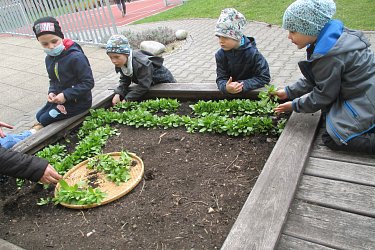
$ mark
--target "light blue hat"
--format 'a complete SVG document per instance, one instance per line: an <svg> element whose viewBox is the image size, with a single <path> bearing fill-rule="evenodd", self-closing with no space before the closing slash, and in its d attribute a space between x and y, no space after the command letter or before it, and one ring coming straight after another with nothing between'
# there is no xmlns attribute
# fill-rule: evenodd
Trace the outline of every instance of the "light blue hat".
<svg viewBox="0 0 375 250"><path fill-rule="evenodd" d="M246 24L246 18L239 12L235 9L231 8L227 8L227 9L222 10L221 14L217 22L215 30L215 35L217 36L221 36L230 38L235 40L240 41L243 35L242 30L242 29Z"/></svg>
<svg viewBox="0 0 375 250"><path fill-rule="evenodd" d="M128 55L130 54L131 48L128 40L125 36L121 35L112 35L107 42L106 48L106 52L109 53L125 54Z"/></svg>
<svg viewBox="0 0 375 250"><path fill-rule="evenodd" d="M314 36L318 36L320 32L327 22L331 20L336 10L336 6L334 0L297 0L290 5L286 10L283 17L283 28L287 30L297 32L306 35Z"/></svg>

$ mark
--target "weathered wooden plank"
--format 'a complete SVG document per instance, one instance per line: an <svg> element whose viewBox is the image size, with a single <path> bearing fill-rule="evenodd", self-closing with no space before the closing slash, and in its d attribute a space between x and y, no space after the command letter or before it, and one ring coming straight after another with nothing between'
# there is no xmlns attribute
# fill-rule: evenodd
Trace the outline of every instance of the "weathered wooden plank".
<svg viewBox="0 0 375 250"><path fill-rule="evenodd" d="M333 180L311 176L305 175L301 178L301 182L296 194L295 198L303 200L327 207L329 207L345 211L373 217L375 218L375 187L368 186Z"/></svg>
<svg viewBox="0 0 375 250"><path fill-rule="evenodd" d="M234 95L225 95L218 90L216 83L165 83L152 86L149 91L145 96L145 98L156 98L154 97L165 98L190 99L224 99L239 98L256 99L260 91L264 90L264 88L253 90L243 94Z"/></svg>
<svg viewBox="0 0 375 250"><path fill-rule="evenodd" d="M351 152L337 151L333 151L331 150L323 144L321 137L322 133L323 133L324 129L321 128L315 140L311 154L311 156L318 158L328 159L346 162L350 162L360 164L372 165L375 166L375 155L371 155L360 153Z"/></svg>
<svg viewBox="0 0 375 250"><path fill-rule="evenodd" d="M311 156L313 157L326 159L337 160L337 161L350 162L358 164L362 164L371 165L375 166L375 155L366 155L358 153L339 151L334 151L324 146L314 146L313 151L312 149Z"/></svg>
<svg viewBox="0 0 375 250"><path fill-rule="evenodd" d="M281 229L286 218L290 204L293 198L300 176L302 172L311 147L320 117L320 112L313 114L303 114L293 113L288 121L286 126L267 161L259 177L228 236L225 241L221 249L273 249L276 245L279 238Z"/></svg>
<svg viewBox="0 0 375 250"><path fill-rule="evenodd" d="M283 233L303 240L314 242L326 246L339 249L354 249L358 250L363 249L375 249L375 219L370 217L354 214L303 202L299 200L294 200L288 219L285 225Z"/></svg>
<svg viewBox="0 0 375 250"><path fill-rule="evenodd" d="M280 239L280 241L276 249L279 250L327 250L334 249L329 247L328 247L311 242L299 239L291 236L285 235L283 234Z"/></svg>
<svg viewBox="0 0 375 250"><path fill-rule="evenodd" d="M360 184L375 186L375 166L370 166L361 164L357 164L348 162L343 162L332 160L310 157L307 165L305 170L305 174L320 177L351 182L355 183Z"/></svg>

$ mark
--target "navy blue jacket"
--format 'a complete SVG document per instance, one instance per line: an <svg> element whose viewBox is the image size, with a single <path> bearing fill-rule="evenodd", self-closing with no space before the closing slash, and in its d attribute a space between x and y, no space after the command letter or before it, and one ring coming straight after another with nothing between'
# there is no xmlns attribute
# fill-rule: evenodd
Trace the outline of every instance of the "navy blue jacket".
<svg viewBox="0 0 375 250"><path fill-rule="evenodd" d="M91 90L94 86L94 80L91 68L88 60L79 44L76 43L69 39L64 39L63 42L65 46L65 50L58 56L54 57L47 55L45 61L48 74L50 81L49 93L59 94L63 91L66 101L65 105L73 105L76 107L81 106L86 109L90 108L92 103L92 95Z"/></svg>
<svg viewBox="0 0 375 250"><path fill-rule="evenodd" d="M262 87L270 82L270 73L268 64L266 60L256 47L255 39L251 37L244 37L244 44L238 48L227 51L221 49L216 52L215 56L217 68L217 75L216 82L219 89L222 93L227 93L226 88L226 84L230 77L235 81L244 83L243 89L242 93Z"/></svg>

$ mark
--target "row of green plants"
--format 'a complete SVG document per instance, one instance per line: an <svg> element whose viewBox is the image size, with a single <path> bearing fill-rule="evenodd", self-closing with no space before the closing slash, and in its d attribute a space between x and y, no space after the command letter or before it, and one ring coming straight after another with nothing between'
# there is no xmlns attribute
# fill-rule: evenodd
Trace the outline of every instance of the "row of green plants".
<svg viewBox="0 0 375 250"><path fill-rule="evenodd" d="M192 111L190 115L180 115L176 114L181 105L179 101L175 99L161 99L149 100L141 102L123 102L110 109L101 109L91 110L90 115L86 118L78 132L79 141L72 153L68 153L65 145L60 144L50 145L37 153L38 156L47 160L52 164L59 173L63 174L73 166L84 160L95 156L101 154L102 149L109 137L117 134L117 130L112 125L116 123L135 127L154 128L158 127L166 129L177 127L185 127L188 133L200 132L225 133L231 136L244 136L259 133L280 134L285 126L286 119L275 117L273 110L278 104L276 97L270 95L274 90L273 85L259 94L259 100L242 100L236 99L230 100L208 101L200 101L190 106Z"/></svg>
<svg viewBox="0 0 375 250"><path fill-rule="evenodd" d="M231 136L244 136L258 133L275 134L281 134L287 120L284 118L275 117L273 109L278 105L277 97L271 95L275 90L273 85L266 90L260 93L258 100L236 99L230 100L208 101L198 101L197 103L190 105L191 113L187 115L179 115L178 113L181 103L175 99L161 99L149 100L141 102L123 102L110 109L103 109L91 110L90 114L83 123L78 132L79 141L73 153L68 153L65 145L59 144L51 145L37 153L38 156L44 158L50 162L60 174L64 174L72 167L82 161L101 154L102 149L109 137L117 134L117 130L111 125L117 124L121 124L129 126L149 128L166 128L185 127L187 132L192 133L197 132L224 133ZM109 170L102 167L103 171L116 183L127 180L127 174L121 173L119 178L115 170ZM85 200L95 201L101 193L94 189L88 191L92 198ZM82 190L82 187L77 186L69 188L74 191ZM89 162L96 162L95 158ZM55 200L56 203L62 200Z"/></svg>

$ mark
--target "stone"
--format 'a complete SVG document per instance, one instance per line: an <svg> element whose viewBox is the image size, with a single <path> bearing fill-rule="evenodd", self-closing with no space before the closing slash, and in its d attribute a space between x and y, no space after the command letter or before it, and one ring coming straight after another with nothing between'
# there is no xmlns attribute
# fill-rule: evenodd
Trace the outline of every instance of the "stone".
<svg viewBox="0 0 375 250"><path fill-rule="evenodd" d="M180 29L181 30L177 30L175 33L177 41L178 40L183 40L187 38L188 32L186 30Z"/></svg>
<svg viewBox="0 0 375 250"><path fill-rule="evenodd" d="M142 41L140 45L140 49L143 50L147 51L155 55L158 55L162 53L166 50L166 46L158 42L154 41Z"/></svg>

